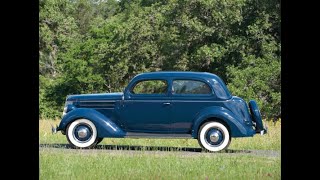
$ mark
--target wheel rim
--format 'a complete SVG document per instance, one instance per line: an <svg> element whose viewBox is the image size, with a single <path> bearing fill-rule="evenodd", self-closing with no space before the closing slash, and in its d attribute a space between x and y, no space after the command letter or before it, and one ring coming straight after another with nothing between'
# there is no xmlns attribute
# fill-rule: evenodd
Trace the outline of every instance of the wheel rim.
<svg viewBox="0 0 320 180"><path fill-rule="evenodd" d="M217 122L209 122L205 124L201 127L198 137L198 140L201 146L210 151L215 152L225 149L229 145L231 138L228 130L226 126L221 123Z"/></svg>
<svg viewBox="0 0 320 180"><path fill-rule="evenodd" d="M205 139L207 144L211 146L216 147L223 143L224 139L224 135L222 130L218 128L210 128L212 129L208 129L206 133L204 134L206 134Z"/></svg>
<svg viewBox="0 0 320 180"><path fill-rule="evenodd" d="M86 119L78 119L73 122L68 126L66 135L69 142L70 143L74 146L79 148L83 148L92 147L96 144L97 140L97 130L95 126L90 120Z"/></svg>
<svg viewBox="0 0 320 180"><path fill-rule="evenodd" d="M92 129L89 125L85 124L81 124L77 125L73 130L73 133L72 133L75 140L80 143L85 143L89 141L92 137Z"/></svg>

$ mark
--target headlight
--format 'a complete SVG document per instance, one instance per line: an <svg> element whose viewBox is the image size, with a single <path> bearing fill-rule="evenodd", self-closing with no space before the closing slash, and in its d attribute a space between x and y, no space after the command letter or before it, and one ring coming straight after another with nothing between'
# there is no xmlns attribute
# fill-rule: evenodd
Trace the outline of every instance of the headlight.
<svg viewBox="0 0 320 180"><path fill-rule="evenodd" d="M66 101L65 105L63 110L62 117L67 113L68 105L72 105L73 103L73 101Z"/></svg>

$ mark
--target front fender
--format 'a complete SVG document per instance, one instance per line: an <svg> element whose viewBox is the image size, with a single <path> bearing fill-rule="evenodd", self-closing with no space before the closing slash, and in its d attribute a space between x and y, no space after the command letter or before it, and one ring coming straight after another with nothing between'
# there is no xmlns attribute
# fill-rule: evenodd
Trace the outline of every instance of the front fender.
<svg viewBox="0 0 320 180"><path fill-rule="evenodd" d="M205 121L210 118L217 118L223 121L228 125L230 129L230 133L232 137L242 137L253 136L254 134L254 130L245 124L242 119L237 119L237 116L229 110L223 107L216 106L212 106L206 108L199 112L199 114L195 120L192 129L193 129L192 133L192 137L197 138L199 129L201 124Z"/></svg>
<svg viewBox="0 0 320 180"><path fill-rule="evenodd" d="M96 126L97 130L97 136L101 138L106 137L124 137L126 133L111 120L110 119L99 112L93 109L83 108L78 108L71 111L65 115L61 121L59 127L57 128L58 132L59 130L66 131L67 125L77 119L84 118L90 120Z"/></svg>

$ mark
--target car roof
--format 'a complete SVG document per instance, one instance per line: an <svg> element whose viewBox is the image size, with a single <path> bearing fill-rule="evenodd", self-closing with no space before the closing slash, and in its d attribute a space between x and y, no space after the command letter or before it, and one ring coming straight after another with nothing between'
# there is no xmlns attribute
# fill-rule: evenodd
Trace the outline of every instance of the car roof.
<svg viewBox="0 0 320 180"><path fill-rule="evenodd" d="M159 71L155 72L148 72L139 74L134 78L141 78L139 77L149 78L166 77L194 77L211 78L218 78L218 76L212 73L205 72L201 72L183 71Z"/></svg>
<svg viewBox="0 0 320 180"><path fill-rule="evenodd" d="M134 77L130 82L126 88L126 90L130 87L132 87L134 83L136 83L141 80L146 79L164 79L173 77L176 78L195 78L199 78L218 82L219 85L217 86L223 88L223 94L221 94L219 98L223 99L227 99L231 98L231 95L224 82L220 77L212 73L206 72L202 72L182 71L158 71L156 72L148 72L139 74Z"/></svg>

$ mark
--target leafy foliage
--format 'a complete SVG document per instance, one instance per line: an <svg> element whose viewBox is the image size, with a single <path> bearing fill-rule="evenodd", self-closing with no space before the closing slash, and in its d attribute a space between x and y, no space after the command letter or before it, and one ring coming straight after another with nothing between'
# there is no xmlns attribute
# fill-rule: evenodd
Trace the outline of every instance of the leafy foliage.
<svg viewBox="0 0 320 180"><path fill-rule="evenodd" d="M211 72L220 76L227 84L232 94L242 97L246 100L253 99L257 100L263 116L267 118L278 118L281 114L281 75L281 50L280 1L276 0L267 1L263 0L168 0L164 1L152 0L110 0L104 1L88 0L40 0L40 16L39 20L40 28L39 48L40 110L40 116L50 118L60 116L65 98L68 94L91 93L122 91L131 78L142 72L166 70L197 71Z"/></svg>

